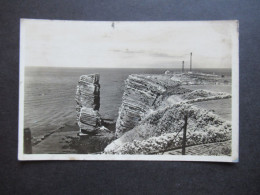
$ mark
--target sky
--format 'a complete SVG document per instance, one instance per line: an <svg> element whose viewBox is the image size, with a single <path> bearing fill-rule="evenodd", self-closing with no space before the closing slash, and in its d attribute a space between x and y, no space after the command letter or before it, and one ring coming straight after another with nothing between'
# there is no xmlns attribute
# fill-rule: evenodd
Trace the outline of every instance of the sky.
<svg viewBox="0 0 260 195"><path fill-rule="evenodd" d="M193 68L231 68L233 54L238 49L234 46L237 39L237 21L187 22L106 22L74 21L21 19L21 25L20 46L21 50L20 54L25 66L69 67L110 68L180 68L183 60L187 69L190 64L190 54L192 51L192 64Z"/></svg>

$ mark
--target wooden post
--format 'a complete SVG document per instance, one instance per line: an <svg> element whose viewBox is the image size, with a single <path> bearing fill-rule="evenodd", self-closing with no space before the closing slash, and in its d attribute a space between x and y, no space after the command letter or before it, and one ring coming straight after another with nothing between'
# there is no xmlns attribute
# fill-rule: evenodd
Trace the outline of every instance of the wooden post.
<svg viewBox="0 0 260 195"><path fill-rule="evenodd" d="M24 131L24 154L32 154L32 150L31 139L31 132L29 128L25 128Z"/></svg>
<svg viewBox="0 0 260 195"><path fill-rule="evenodd" d="M187 120L188 118L186 114L185 113L184 119L184 123L185 121L184 126L183 134L182 149L182 155L185 155L186 139L187 125Z"/></svg>
<svg viewBox="0 0 260 195"><path fill-rule="evenodd" d="M192 51L190 54L190 71L192 71Z"/></svg>
<svg viewBox="0 0 260 195"><path fill-rule="evenodd" d="M182 61L182 73L184 73L184 61Z"/></svg>

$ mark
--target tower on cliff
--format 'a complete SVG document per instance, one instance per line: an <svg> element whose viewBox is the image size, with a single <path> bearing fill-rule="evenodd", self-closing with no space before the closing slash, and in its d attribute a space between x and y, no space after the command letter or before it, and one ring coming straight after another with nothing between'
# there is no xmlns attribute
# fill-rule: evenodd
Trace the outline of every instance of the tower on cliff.
<svg viewBox="0 0 260 195"><path fill-rule="evenodd" d="M192 70L192 51L190 54L190 73Z"/></svg>

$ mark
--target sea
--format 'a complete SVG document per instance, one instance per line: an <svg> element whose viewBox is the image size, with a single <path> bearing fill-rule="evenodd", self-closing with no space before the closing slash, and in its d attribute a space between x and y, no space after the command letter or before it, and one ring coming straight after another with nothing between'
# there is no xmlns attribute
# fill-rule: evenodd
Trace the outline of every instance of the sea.
<svg viewBox="0 0 260 195"><path fill-rule="evenodd" d="M75 108L76 104L75 99L76 87L80 76L95 73L100 73L100 113L102 118L109 119L116 121L118 115L118 111L122 101L122 97L124 90L124 82L130 74L163 74L167 70L174 72L179 72L179 69L142 69L110 68L74 68L40 67L25 67L25 73L24 80L25 84L24 93L24 127L30 128L33 137L38 137L43 136L56 129L65 125L75 125L76 121L76 112ZM197 69L193 71L208 73L213 73L227 76L231 76L231 69Z"/></svg>

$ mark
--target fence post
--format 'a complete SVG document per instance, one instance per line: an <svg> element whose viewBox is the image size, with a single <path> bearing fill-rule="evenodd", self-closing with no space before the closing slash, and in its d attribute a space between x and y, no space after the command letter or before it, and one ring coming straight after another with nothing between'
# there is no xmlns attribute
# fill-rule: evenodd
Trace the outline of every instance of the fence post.
<svg viewBox="0 0 260 195"><path fill-rule="evenodd" d="M185 121L184 126L183 136L182 145L182 155L185 155L186 139L187 125L187 118L188 120L187 113L184 117L184 123Z"/></svg>
<svg viewBox="0 0 260 195"><path fill-rule="evenodd" d="M32 154L32 150L31 139L31 132L29 128L25 128L24 131L24 154Z"/></svg>

